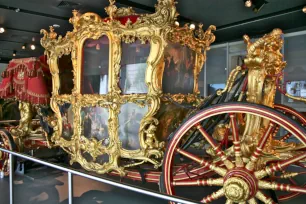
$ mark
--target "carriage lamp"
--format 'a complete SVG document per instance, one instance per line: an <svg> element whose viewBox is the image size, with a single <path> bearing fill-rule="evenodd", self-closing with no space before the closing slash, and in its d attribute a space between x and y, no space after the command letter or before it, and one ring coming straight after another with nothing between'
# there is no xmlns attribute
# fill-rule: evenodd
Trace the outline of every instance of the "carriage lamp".
<svg viewBox="0 0 306 204"><path fill-rule="evenodd" d="M0 33L4 33L5 31L6 30L2 27L0 27Z"/></svg>
<svg viewBox="0 0 306 204"><path fill-rule="evenodd" d="M33 44L29 47L31 47L31 50L35 50L36 48L37 47Z"/></svg>
<svg viewBox="0 0 306 204"><path fill-rule="evenodd" d="M245 0L245 6L249 8L252 6L252 1L251 0L247 0L246 2Z"/></svg>
<svg viewBox="0 0 306 204"><path fill-rule="evenodd" d="M14 50L13 53L14 58L15 57L17 52Z"/></svg>

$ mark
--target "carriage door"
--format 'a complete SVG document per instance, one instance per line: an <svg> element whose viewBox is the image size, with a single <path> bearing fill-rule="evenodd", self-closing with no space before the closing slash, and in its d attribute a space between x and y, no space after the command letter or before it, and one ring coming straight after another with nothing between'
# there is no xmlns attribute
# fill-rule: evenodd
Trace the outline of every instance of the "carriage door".
<svg viewBox="0 0 306 204"><path fill-rule="evenodd" d="M120 140L122 145L122 149L127 150L137 150L141 148L139 137L139 131L141 126L142 120L146 115L148 111L148 104L146 98L147 98L148 88L145 82L146 71L147 67L147 61L150 51L150 46L149 42L141 42L140 40L136 40L132 43L128 43L122 42L121 45L122 53L121 60L119 84L120 87L122 100L123 102L120 108L119 119L119 127L118 132Z"/></svg>
<svg viewBox="0 0 306 204"><path fill-rule="evenodd" d="M86 39L83 45L83 53L81 75L81 87L82 101L80 111L80 121L77 123L81 124L81 136L85 139L87 139L107 148L109 144L109 132L108 128L109 112L107 105L107 96L109 93L109 61L110 51L109 38L105 35L104 35L97 39ZM89 162L94 161L101 164L109 161L107 154L94 155L91 151L82 150L82 156Z"/></svg>

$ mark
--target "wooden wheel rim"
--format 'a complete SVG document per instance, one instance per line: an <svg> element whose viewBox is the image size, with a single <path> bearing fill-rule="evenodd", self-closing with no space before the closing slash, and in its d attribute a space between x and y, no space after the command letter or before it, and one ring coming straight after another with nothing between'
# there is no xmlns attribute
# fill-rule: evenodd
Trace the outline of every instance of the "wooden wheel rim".
<svg viewBox="0 0 306 204"><path fill-rule="evenodd" d="M176 147L178 146L179 142L188 130L203 120L210 117L222 114L237 113L245 113L255 115L267 119L276 124L284 128L288 131L295 135L295 137L299 139L302 144L306 145L306 131L295 122L283 114L274 110L270 108L254 104L240 103L227 103L229 104L224 104L212 106L208 108L197 113L184 123L175 133L173 137L168 146L164 161L164 181L167 194L173 195L174 191L171 182L173 179L171 172L171 167L173 163L173 159Z"/></svg>

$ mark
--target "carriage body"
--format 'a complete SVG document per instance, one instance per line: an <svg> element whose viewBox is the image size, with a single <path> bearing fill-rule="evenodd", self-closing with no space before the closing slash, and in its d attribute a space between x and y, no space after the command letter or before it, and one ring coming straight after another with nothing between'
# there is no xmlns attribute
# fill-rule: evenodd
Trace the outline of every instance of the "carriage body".
<svg viewBox="0 0 306 204"><path fill-rule="evenodd" d="M198 86L198 76L204 64L206 51L215 38L212 32L216 27L210 26L207 31L203 31L201 24L198 30L188 26L180 27L175 25L176 14L175 3L171 1L158 1L155 14L137 14L130 8L117 8L111 0L111 5L105 9L110 16L104 19L93 13L86 13L80 16L77 11L73 11L73 16L70 20L74 27L73 32L68 32L66 36L57 38L52 26L49 33L43 29L44 36L40 42L45 49L53 81L53 87L51 105L57 120L52 140L71 154L72 162L79 162L85 169L102 173L106 173L114 170L124 175L123 168L139 165L145 162L152 163L157 169L161 164L165 148L165 141L168 136L183 119L187 114L186 110L171 105L170 100L195 106L200 102ZM61 68L58 64L58 60L63 55L70 55L72 60L73 88L67 91L63 91L66 81L62 81L60 72ZM125 162L121 159L128 159L134 162Z"/></svg>

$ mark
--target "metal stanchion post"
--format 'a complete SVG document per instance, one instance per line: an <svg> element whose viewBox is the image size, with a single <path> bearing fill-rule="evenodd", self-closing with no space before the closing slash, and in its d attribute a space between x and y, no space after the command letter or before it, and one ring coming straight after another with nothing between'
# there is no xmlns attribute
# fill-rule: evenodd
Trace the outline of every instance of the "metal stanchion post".
<svg viewBox="0 0 306 204"><path fill-rule="evenodd" d="M68 198L69 204L72 204L73 202L73 179L72 175L73 176L71 172L68 172Z"/></svg>
<svg viewBox="0 0 306 204"><path fill-rule="evenodd" d="M14 182L13 184L14 170L14 166L13 157L15 157L11 154L9 154L9 167L10 171L9 176L9 183L10 199L10 204L13 204L14 202L14 195L13 188Z"/></svg>

